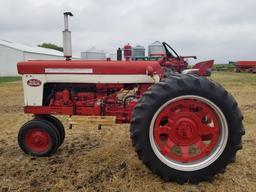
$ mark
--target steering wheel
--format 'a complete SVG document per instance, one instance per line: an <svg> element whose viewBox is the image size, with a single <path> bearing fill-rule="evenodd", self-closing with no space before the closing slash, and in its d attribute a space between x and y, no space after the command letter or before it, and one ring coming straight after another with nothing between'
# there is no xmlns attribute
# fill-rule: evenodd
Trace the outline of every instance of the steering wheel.
<svg viewBox="0 0 256 192"><path fill-rule="evenodd" d="M162 44L165 49L167 58L175 58L180 59L180 57L177 53L170 45L165 42L162 42ZM174 55L171 53L172 51L174 54Z"/></svg>

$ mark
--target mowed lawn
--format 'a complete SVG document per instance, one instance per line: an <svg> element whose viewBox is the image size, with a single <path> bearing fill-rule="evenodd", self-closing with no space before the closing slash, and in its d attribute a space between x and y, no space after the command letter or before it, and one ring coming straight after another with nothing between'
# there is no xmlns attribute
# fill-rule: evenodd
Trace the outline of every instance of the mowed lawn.
<svg viewBox="0 0 256 192"><path fill-rule="evenodd" d="M256 191L256 74L221 72L214 72L212 78L222 84L236 99L244 115L244 122L246 134L243 138L243 150L238 152L236 162L228 166L226 172L215 176L214 180L210 182L202 182L197 185L186 184L182 185L164 182L157 176L152 174L142 163L138 158L131 145L129 129L129 125L111 125L103 126L101 130L98 130L96 122L86 118L72 129L66 129L66 139L55 155L51 157L43 158L36 158L25 155L19 148L16 139L19 128L22 124L31 119L31 116L23 114L22 108L23 104L23 94L22 85L20 79L9 79L14 81L6 83L7 79L0 79L0 191L66 191L141 191L202 192L215 192L230 191L235 192ZM66 117L59 117L67 127L67 121Z"/></svg>
<svg viewBox="0 0 256 192"><path fill-rule="evenodd" d="M5 83L17 81L21 80L21 77L19 76L12 76L10 77L0 77L0 84L3 83Z"/></svg>

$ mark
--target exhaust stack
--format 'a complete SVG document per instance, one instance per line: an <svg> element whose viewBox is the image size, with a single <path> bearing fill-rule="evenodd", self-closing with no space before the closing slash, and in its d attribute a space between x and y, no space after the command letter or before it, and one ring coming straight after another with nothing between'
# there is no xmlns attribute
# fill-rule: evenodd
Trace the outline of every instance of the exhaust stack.
<svg viewBox="0 0 256 192"><path fill-rule="evenodd" d="M64 57L66 57L66 60L70 60L72 56L72 48L71 35L71 31L69 31L68 26L69 28L68 21L68 16L72 16L74 15L70 12L64 12L64 23L63 40L63 45Z"/></svg>

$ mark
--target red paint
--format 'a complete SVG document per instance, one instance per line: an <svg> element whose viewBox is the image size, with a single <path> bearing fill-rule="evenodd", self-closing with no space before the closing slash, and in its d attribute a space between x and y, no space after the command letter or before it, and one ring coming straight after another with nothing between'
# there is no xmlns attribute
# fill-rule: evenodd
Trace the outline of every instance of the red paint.
<svg viewBox="0 0 256 192"><path fill-rule="evenodd" d="M37 128L33 128L33 129L27 131L26 135L25 136L25 143L27 147L28 147L30 151L32 151L36 153L41 153L46 152L49 148L51 144L51 139L48 133L45 131L41 129Z"/></svg>
<svg viewBox="0 0 256 192"><path fill-rule="evenodd" d="M129 123L131 118L131 114L133 109L137 103L136 99L142 95L148 88L151 84L141 84L138 88L139 90L137 94L133 96L128 101L123 98L123 100L119 100L116 84L110 84L114 87L106 86L104 90L103 86L95 92L75 92L71 90L67 89L60 91L55 92L52 97L48 106L27 106L23 109L25 113L40 114L47 114L70 115L75 115L98 116L117 116L117 123ZM130 89L134 89L136 87L127 87ZM122 87L118 87L120 91ZM113 92L112 95L108 93Z"/></svg>
<svg viewBox="0 0 256 192"><path fill-rule="evenodd" d="M27 85L31 86L32 87L36 87L41 85L42 84L40 80L36 79L31 79L27 81Z"/></svg>
<svg viewBox="0 0 256 192"><path fill-rule="evenodd" d="M67 115L73 115L73 107L68 107L62 106L60 107L56 106L52 107L48 106L26 106L24 107L24 111L25 113L40 114L50 114Z"/></svg>
<svg viewBox="0 0 256 192"><path fill-rule="evenodd" d="M99 106L83 107L75 107L77 108L71 107L66 107L60 106L62 107L50 106L28 106L24 107L24 113L30 113L38 115L41 114L46 114L71 115L80 115L95 116L99 116L100 114L100 108Z"/></svg>
<svg viewBox="0 0 256 192"><path fill-rule="evenodd" d="M100 116L101 114L101 106L96 104L90 107L76 107L75 111L75 115L79 115L94 116Z"/></svg>
<svg viewBox="0 0 256 192"><path fill-rule="evenodd" d="M201 76L205 76L207 74L207 70L211 70L212 67L214 63L214 60L208 60L210 61L206 61L198 63L193 66L193 69L199 69L198 74Z"/></svg>
<svg viewBox="0 0 256 192"><path fill-rule="evenodd" d="M147 66L146 72L147 74L148 75L152 77L154 76L154 70L151 66Z"/></svg>
<svg viewBox="0 0 256 192"><path fill-rule="evenodd" d="M165 56L166 57L161 58L159 61L160 65L166 67L171 67L175 71L180 73L183 70L188 68L188 64L186 60L181 57L179 58L169 58Z"/></svg>
<svg viewBox="0 0 256 192"><path fill-rule="evenodd" d="M69 90L65 89L63 92L62 96L64 104L64 105L68 105L72 103L70 99L70 94Z"/></svg>
<svg viewBox="0 0 256 192"><path fill-rule="evenodd" d="M162 70L158 62L156 61L82 61L84 60L59 61L55 60L57 61L35 61L19 62L17 65L19 75L20 74L46 74L45 71L46 68L50 68L57 69L55 68L72 69L93 69L93 74L126 74L124 75L131 74L146 74L146 70L148 66L152 67L155 73L162 75ZM60 73L63 74L70 74L68 73Z"/></svg>
<svg viewBox="0 0 256 192"><path fill-rule="evenodd" d="M124 49L124 56L126 60L129 60L131 58L132 54L132 46L128 43L129 44L125 45L123 49Z"/></svg>
<svg viewBox="0 0 256 192"><path fill-rule="evenodd" d="M239 61L235 62L235 65L237 69L237 71L242 71L256 73L256 61Z"/></svg>
<svg viewBox="0 0 256 192"><path fill-rule="evenodd" d="M55 92L55 94L53 98L52 98L50 102L50 106L72 106L73 104L72 100L71 102L70 94L69 90L65 89L66 90Z"/></svg>
<svg viewBox="0 0 256 192"><path fill-rule="evenodd" d="M245 68L249 67L253 67L256 66L256 61L239 61L235 62L237 66L241 67L245 67Z"/></svg>
<svg viewBox="0 0 256 192"><path fill-rule="evenodd" d="M163 155L167 158L171 160L175 160L180 162L187 163L198 160L207 156L217 145L220 134L219 120L215 114L213 109L208 105L200 101L192 99L184 99L171 103L162 110L159 114L155 122L154 129L154 138L155 142ZM195 155L188 153L191 147L195 147L199 151ZM213 127L209 127L212 123ZM207 140L208 144L205 144Z"/></svg>
<svg viewBox="0 0 256 192"><path fill-rule="evenodd" d="M94 106L95 101L95 97L96 97L95 93L85 92L80 92L78 93L77 94L77 100L75 104L77 106Z"/></svg>
<svg viewBox="0 0 256 192"><path fill-rule="evenodd" d="M58 83L52 87L50 85L48 90L45 92L43 100L44 106L25 106L24 113L41 114L76 115L99 116L116 116L117 123L129 123L131 118L132 111L136 104L138 99L147 91L152 84L145 84L141 83L137 84L81 84L81 89L76 89L79 84L74 85L70 84L65 84L61 86ZM148 75L152 77L156 74L163 78L166 68L171 68L180 73L182 70L187 68L188 64L184 57L172 58L164 57L158 61L89 61L77 60L63 61L57 60L53 61L36 61L20 62L17 66L19 74L46 74L45 69L70 69L89 69L86 71L93 72L89 74L84 70L84 76L95 74L100 75L131 75L135 74L140 75ZM123 89L127 91L135 89L136 87L137 91L131 101L120 100L118 93ZM196 67L199 67L200 75L204 74L207 69L212 66L213 61L207 61L196 64ZM27 82L32 86L39 86L39 82L34 79ZM190 133L180 128L179 133L187 135L194 133L194 129L192 129ZM127 45L127 51L131 51L131 46ZM82 73L72 70L74 75ZM72 74L66 71L66 72L56 74ZM127 52L127 56L131 56L131 52Z"/></svg>

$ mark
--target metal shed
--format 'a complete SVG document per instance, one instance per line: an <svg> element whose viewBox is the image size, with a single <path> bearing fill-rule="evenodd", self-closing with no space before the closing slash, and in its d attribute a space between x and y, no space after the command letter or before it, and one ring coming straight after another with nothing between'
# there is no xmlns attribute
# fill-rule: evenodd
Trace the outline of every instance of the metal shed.
<svg viewBox="0 0 256 192"><path fill-rule="evenodd" d="M16 68L16 66L17 62L21 61L34 60L60 60L65 59L62 52L50 49L43 48L39 47L26 45L13 42L5 40L0 40L0 76L14 76L18 75Z"/></svg>

